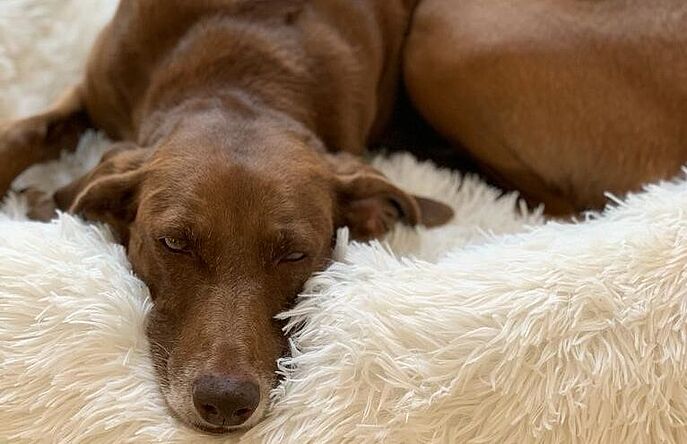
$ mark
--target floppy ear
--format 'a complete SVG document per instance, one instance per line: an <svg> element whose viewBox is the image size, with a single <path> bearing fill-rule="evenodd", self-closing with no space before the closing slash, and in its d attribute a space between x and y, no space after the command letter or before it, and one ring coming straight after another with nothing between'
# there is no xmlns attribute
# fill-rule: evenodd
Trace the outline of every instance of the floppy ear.
<svg viewBox="0 0 687 444"><path fill-rule="evenodd" d="M402 222L410 226L421 225L432 227L447 223L453 216L453 210L445 204L429 199L411 195L403 191L391 183L382 173L350 156L341 154L331 157L336 174L338 203L336 222L337 226L348 226L353 239L366 240L380 237L390 230L396 222Z"/></svg>
<svg viewBox="0 0 687 444"><path fill-rule="evenodd" d="M122 243L126 244L128 240L128 226L135 219L138 203L138 191L143 175L142 166L149 155L149 151L128 143L115 145L111 150L104 154L99 165L86 175L57 191L54 196L57 206L64 211L80 215L88 220L103 222L109 224L119 236Z"/></svg>

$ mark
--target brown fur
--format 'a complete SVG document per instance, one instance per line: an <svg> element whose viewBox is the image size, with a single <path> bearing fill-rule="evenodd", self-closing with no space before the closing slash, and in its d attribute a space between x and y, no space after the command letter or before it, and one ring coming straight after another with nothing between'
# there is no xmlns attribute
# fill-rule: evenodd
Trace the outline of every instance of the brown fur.
<svg viewBox="0 0 687 444"><path fill-rule="evenodd" d="M643 183L674 176L687 160L687 16L683 0L627 1L530 0L517 2L472 0L423 0L416 11L405 55L405 73L409 92L423 116L448 139L464 147L488 172L504 185L520 190L536 202L546 202L549 213L568 214L605 205L604 191L620 194L639 188Z"/></svg>
<svg viewBox="0 0 687 444"><path fill-rule="evenodd" d="M411 224L441 225L453 215L446 206L405 193L357 158L391 112L398 75L400 51L413 2L383 0L351 2L347 0L123 0L112 22L103 31L93 49L84 81L50 112L15 123L0 138L0 158L13 163L0 171L0 194L18 173L33 163L56 157L61 149L72 146L83 129L94 125L118 141L93 171L54 194L57 207L110 225L126 247L135 271L148 285L155 303L147 328L163 393L176 416L202 430L224 432L233 424L203 420L197 394L222 395L223 388L212 382L200 391L196 382L217 376L232 381L247 381L259 387L261 402L245 426L259 420L275 378L275 363L286 343L274 316L289 306L310 275L328 264L335 228L348 225L354 238L364 240L383 235L396 220Z"/></svg>

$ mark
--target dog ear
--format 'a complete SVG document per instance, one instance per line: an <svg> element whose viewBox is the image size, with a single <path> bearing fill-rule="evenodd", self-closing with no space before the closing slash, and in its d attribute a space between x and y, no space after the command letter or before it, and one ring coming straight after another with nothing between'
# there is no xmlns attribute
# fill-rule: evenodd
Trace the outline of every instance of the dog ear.
<svg viewBox="0 0 687 444"><path fill-rule="evenodd" d="M395 223L399 221L411 226L422 225L433 227L447 223L453 216L453 210L445 204L429 199L411 195L392 184L382 173L351 156L344 154L329 156L336 175L337 213L335 218L337 226L348 226L353 239L364 240L381 237L391 229Z"/></svg>
<svg viewBox="0 0 687 444"><path fill-rule="evenodd" d="M104 154L99 165L86 175L57 191L53 197L59 209L80 215L88 220L106 223L111 226L125 246L128 241L128 226L135 218L138 205L138 190L143 177L143 166L151 151L127 143L117 145Z"/></svg>

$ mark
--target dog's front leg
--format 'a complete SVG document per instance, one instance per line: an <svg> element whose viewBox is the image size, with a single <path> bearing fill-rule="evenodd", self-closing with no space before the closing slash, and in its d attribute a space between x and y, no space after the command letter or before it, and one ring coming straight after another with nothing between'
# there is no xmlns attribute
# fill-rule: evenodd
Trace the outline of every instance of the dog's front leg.
<svg viewBox="0 0 687 444"><path fill-rule="evenodd" d="M90 127L90 121L84 108L80 87L74 87L69 89L55 105L44 113L27 118L14 121L0 126L0 197L4 195L10 187L14 179L26 169L35 164L58 158L62 149L74 149L82 133Z"/></svg>

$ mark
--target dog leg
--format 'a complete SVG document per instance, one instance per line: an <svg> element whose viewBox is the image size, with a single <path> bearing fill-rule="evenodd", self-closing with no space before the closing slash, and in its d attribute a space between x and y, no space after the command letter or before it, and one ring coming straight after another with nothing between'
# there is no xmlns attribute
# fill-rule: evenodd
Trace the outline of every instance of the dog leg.
<svg viewBox="0 0 687 444"><path fill-rule="evenodd" d="M74 87L67 91L63 96L52 108L41 114L9 123L0 127L0 197L6 193L14 179L27 168L35 164L58 158L62 149L74 149L82 133L90 127L89 118L84 108L80 87Z"/></svg>
<svg viewBox="0 0 687 444"><path fill-rule="evenodd" d="M36 221L48 222L53 219L56 215L57 206L51 194L33 187L29 187L19 192L26 200L28 205L27 216L30 219Z"/></svg>

